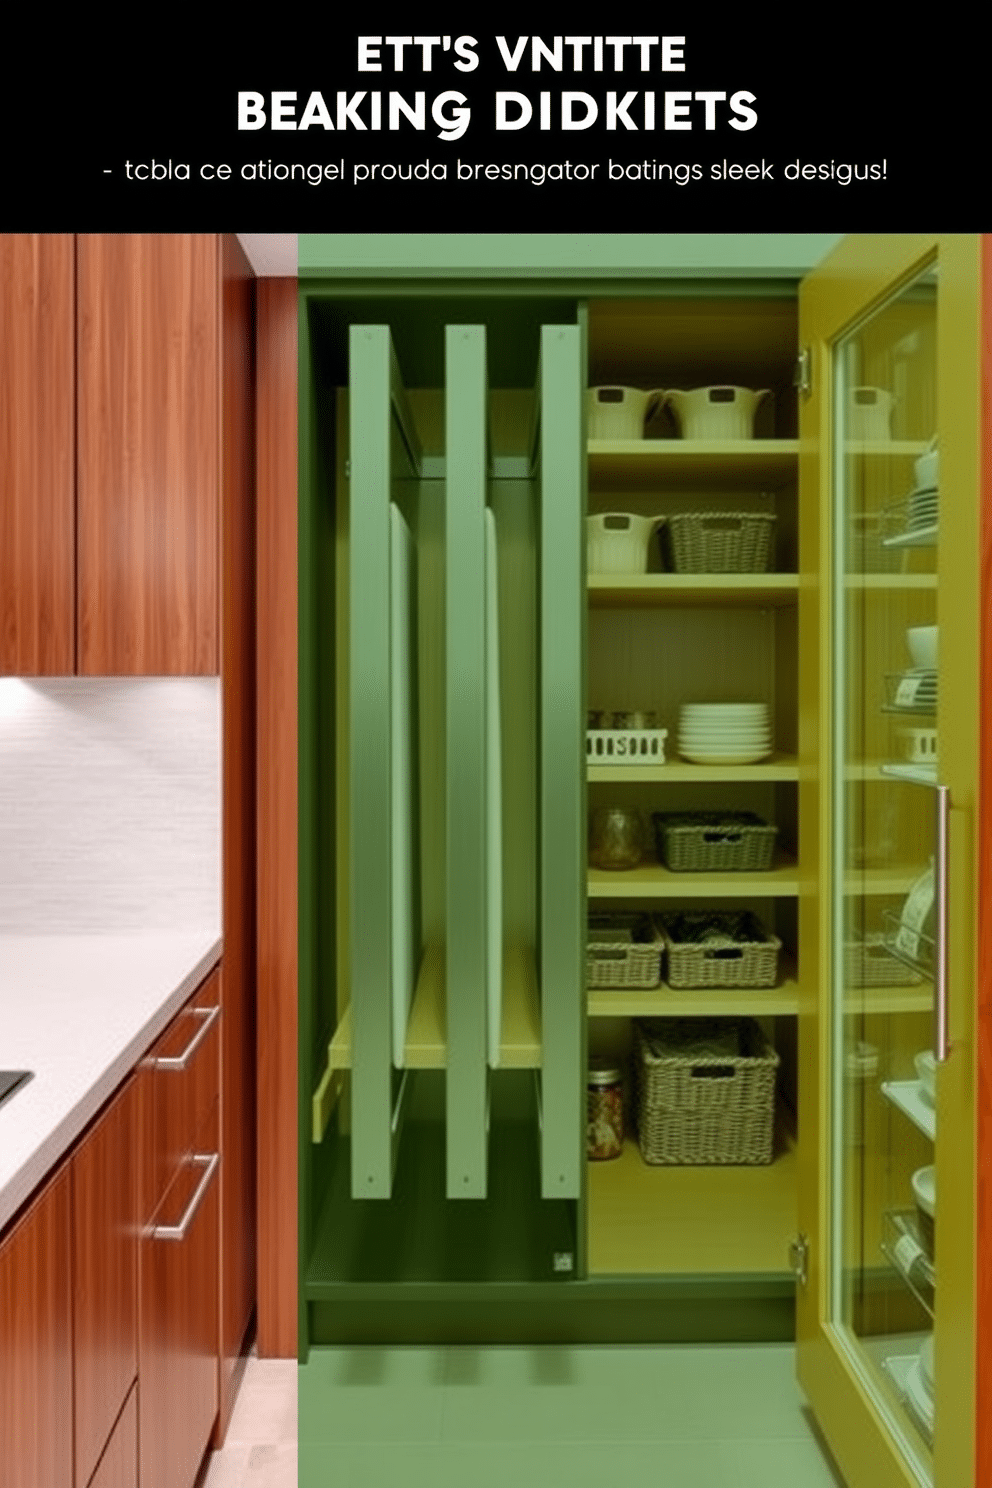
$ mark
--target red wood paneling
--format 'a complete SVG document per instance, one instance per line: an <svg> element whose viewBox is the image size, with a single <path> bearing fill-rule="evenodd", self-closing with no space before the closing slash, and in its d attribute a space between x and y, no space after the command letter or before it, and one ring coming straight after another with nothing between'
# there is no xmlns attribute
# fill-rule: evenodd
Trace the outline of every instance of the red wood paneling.
<svg viewBox="0 0 992 1488"><path fill-rule="evenodd" d="M77 244L77 624L77 671L82 675L214 675L219 671L218 532L219 428L219 243L216 235L152 234L80 235Z"/></svg>
<svg viewBox="0 0 992 1488"><path fill-rule="evenodd" d="M72 235L1 234L0 239L0 577L0 675L71 675L75 666L75 249Z"/></svg>
<svg viewBox="0 0 992 1488"><path fill-rule="evenodd" d="M269 278L258 283L257 368L258 812L258 1176L259 1188L258 1349L261 1356L293 1357L297 1348L297 1156L298 1152L297 1055L297 796L297 280Z"/></svg>

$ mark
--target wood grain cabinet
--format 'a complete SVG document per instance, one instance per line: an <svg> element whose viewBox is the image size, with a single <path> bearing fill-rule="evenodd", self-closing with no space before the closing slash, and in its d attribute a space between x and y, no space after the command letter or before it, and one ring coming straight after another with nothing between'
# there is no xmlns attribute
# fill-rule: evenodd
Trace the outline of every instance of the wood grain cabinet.
<svg viewBox="0 0 992 1488"><path fill-rule="evenodd" d="M63 1167L0 1244L0 1488L64 1488L73 1481L72 1392L73 1379L71 1303L69 1266L71 1199L69 1172Z"/></svg>
<svg viewBox="0 0 992 1488"><path fill-rule="evenodd" d="M104 234L77 238L78 452L77 480L78 670L87 675L164 675L215 674L219 669L218 512L219 508L220 390L219 240L216 235Z"/></svg>
<svg viewBox="0 0 992 1488"><path fill-rule="evenodd" d="M75 259L73 235L0 234L0 573L0 674L57 675L74 671L74 598Z"/></svg>
<svg viewBox="0 0 992 1488"><path fill-rule="evenodd" d="M73 1225L72 1281L74 1381L75 1486L85 1488L92 1478L137 1376L137 1089L131 1078L80 1144L71 1158Z"/></svg>

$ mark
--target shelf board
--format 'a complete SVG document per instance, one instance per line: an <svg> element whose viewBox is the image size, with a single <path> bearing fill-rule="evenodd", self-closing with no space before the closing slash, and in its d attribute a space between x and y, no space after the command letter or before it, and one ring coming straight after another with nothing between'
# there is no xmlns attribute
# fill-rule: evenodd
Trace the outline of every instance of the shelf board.
<svg viewBox="0 0 992 1488"><path fill-rule="evenodd" d="M642 990L636 988L592 989L588 990L588 1016L594 1017L730 1016L745 1015L756 1017L797 1014L799 1004L799 989L793 968L787 968L786 974L775 988L726 988L687 990L672 988L663 983L659 988Z"/></svg>
<svg viewBox="0 0 992 1488"><path fill-rule="evenodd" d="M939 526L935 524L929 527L914 529L883 540L883 546L893 549L936 548L938 540Z"/></svg>
<svg viewBox="0 0 992 1488"><path fill-rule="evenodd" d="M798 596L798 575L794 573L723 574L650 573L625 575L596 573L588 575L587 584L590 604L597 607L712 606L737 606L755 608L795 606Z"/></svg>
<svg viewBox="0 0 992 1488"><path fill-rule="evenodd" d="M404 1049L404 1067L416 1069L444 1069L446 1065L445 956L443 946L431 945L426 948L422 960L413 1002L410 1012Z"/></svg>
<svg viewBox="0 0 992 1488"><path fill-rule="evenodd" d="M937 573L900 574L896 573L849 574L845 579L845 588L852 590L909 591L937 591Z"/></svg>
<svg viewBox="0 0 992 1488"><path fill-rule="evenodd" d="M931 1011L933 1006L933 984L925 983L921 985L881 986L845 989L844 1014L856 1014L873 1015Z"/></svg>
<svg viewBox="0 0 992 1488"><path fill-rule="evenodd" d="M796 1235L796 1152L780 1118L777 1124L778 1153L770 1165L658 1167L644 1163L635 1141L627 1140L618 1160L588 1163L589 1274L781 1274L788 1269L788 1244Z"/></svg>
<svg viewBox="0 0 992 1488"><path fill-rule="evenodd" d="M722 872L676 873L655 862L647 862L631 870L617 871L588 868L587 895L595 899L613 898L678 899L715 898L792 897L800 892L796 861L779 853L773 869L762 872Z"/></svg>
<svg viewBox="0 0 992 1488"><path fill-rule="evenodd" d="M532 948L504 947L503 991L500 1054L500 1068L540 1068L542 1060L540 1001L535 957Z"/></svg>
<svg viewBox="0 0 992 1488"><path fill-rule="evenodd" d="M844 454L849 455L888 459L897 458L916 457L927 452L929 446L927 441L917 440L891 440L846 440L843 446Z"/></svg>
<svg viewBox="0 0 992 1488"><path fill-rule="evenodd" d="M500 1068L539 1068L541 1064L541 1034L539 994L534 955L532 949L511 946L504 949ZM409 1020L404 1052L404 1067L414 1069L445 1069L447 1060L445 1004L445 968L443 947L433 946L425 950ZM345 1011L329 1047L328 1068L332 1070L351 1069L352 1062L351 1006Z"/></svg>
<svg viewBox="0 0 992 1488"><path fill-rule="evenodd" d="M587 765L587 783L653 783L751 781L774 781L797 780L799 773L798 757L790 754L774 754L771 758L752 765L702 765L676 758L660 765Z"/></svg>
<svg viewBox="0 0 992 1488"><path fill-rule="evenodd" d="M589 440L587 446L589 477L592 485L689 490L714 490L757 491L785 486L796 479L799 450L799 440L774 439L691 441L676 439L633 439L629 440Z"/></svg>
<svg viewBox="0 0 992 1488"><path fill-rule="evenodd" d="M934 1107L924 1100L920 1092L919 1080L884 1082L881 1087L883 1095L907 1116L920 1131L933 1142L936 1136L936 1112Z"/></svg>

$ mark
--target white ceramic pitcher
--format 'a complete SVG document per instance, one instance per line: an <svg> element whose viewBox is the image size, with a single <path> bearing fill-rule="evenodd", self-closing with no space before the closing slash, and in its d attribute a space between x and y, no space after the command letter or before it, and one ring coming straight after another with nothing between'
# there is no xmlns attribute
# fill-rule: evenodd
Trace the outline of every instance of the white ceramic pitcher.
<svg viewBox="0 0 992 1488"><path fill-rule="evenodd" d="M586 390L587 430L589 439L640 439L644 437L644 425L649 415L662 405L666 392L662 389L645 391L641 389L612 385L593 387Z"/></svg>
<svg viewBox="0 0 992 1488"><path fill-rule="evenodd" d="M587 566L589 572L602 574L617 573L633 574L646 572L651 537L656 528L666 520L664 516L643 517L627 513L606 513L587 517Z"/></svg>
<svg viewBox="0 0 992 1488"><path fill-rule="evenodd" d="M769 394L769 388L756 391L747 388L732 386L710 386L687 391L671 389L666 392L665 401L673 407L683 438L689 440L748 439L753 437L754 415L761 400Z"/></svg>

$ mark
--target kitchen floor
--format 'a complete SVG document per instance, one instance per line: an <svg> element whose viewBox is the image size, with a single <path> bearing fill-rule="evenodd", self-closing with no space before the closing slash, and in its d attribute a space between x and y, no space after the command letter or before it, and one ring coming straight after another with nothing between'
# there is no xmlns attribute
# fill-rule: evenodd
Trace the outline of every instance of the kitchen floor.
<svg viewBox="0 0 992 1488"><path fill-rule="evenodd" d="M601 1488L602 1483L648 1481L670 1488L843 1488L843 1481L822 1445L794 1377L794 1350L788 1345L666 1347L316 1348L302 1371L290 1360L250 1360L224 1450L214 1454L202 1488L338 1488L377 1488L401 1481L408 1488L547 1488L548 1483L568 1482L572 1488ZM297 1478L297 1399L300 1425Z"/></svg>

